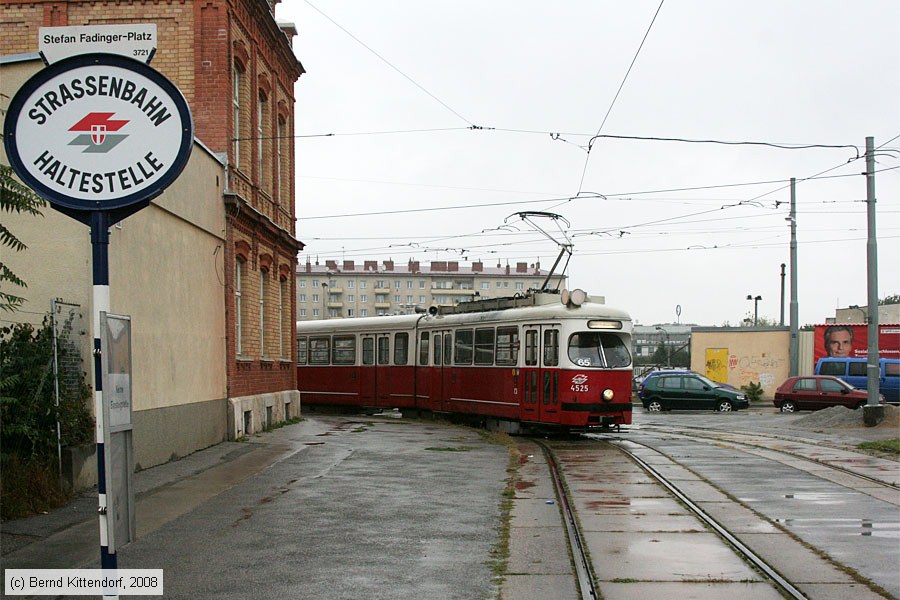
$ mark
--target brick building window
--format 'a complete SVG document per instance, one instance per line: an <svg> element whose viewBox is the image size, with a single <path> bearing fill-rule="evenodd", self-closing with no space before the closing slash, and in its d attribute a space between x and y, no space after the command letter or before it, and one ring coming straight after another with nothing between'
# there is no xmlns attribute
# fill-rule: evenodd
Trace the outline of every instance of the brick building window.
<svg viewBox="0 0 900 600"><path fill-rule="evenodd" d="M259 301L259 325L260 333L259 337L260 341L260 356L266 356L265 345L265 314L266 308L267 278L268 272L264 270L260 270L259 273L260 290Z"/></svg>
<svg viewBox="0 0 900 600"><path fill-rule="evenodd" d="M279 343L280 357L284 358L288 356L289 350L285 346L285 303L288 298L287 281L284 277L281 277L279 281L278 317L279 329Z"/></svg>
<svg viewBox="0 0 900 600"><path fill-rule="evenodd" d="M287 148L287 141L288 137L287 126L287 122L283 117L279 116L277 123L277 135L275 140L276 156L275 164L276 170L277 200L278 204L284 205L288 197L287 194L290 188L287 180L290 171L288 163Z"/></svg>
<svg viewBox="0 0 900 600"><path fill-rule="evenodd" d="M266 146L269 140L267 139L268 105L267 98L263 92L260 92L258 99L257 112L257 125L256 129L257 145L257 176L260 189L268 189L268 178L266 177L265 160Z"/></svg>
<svg viewBox="0 0 900 600"><path fill-rule="evenodd" d="M239 63L235 62L233 70L233 82L232 99L233 121L234 152L233 161L236 168L241 167L241 139L243 132L242 122L243 118L242 109L242 92L244 85L244 72L243 68Z"/></svg>
<svg viewBox="0 0 900 600"><path fill-rule="evenodd" d="M235 263L235 284L234 288L235 292L235 327L236 353L241 356L243 348L243 330L242 307L242 293L243 281L245 274L245 262L242 258L238 257Z"/></svg>

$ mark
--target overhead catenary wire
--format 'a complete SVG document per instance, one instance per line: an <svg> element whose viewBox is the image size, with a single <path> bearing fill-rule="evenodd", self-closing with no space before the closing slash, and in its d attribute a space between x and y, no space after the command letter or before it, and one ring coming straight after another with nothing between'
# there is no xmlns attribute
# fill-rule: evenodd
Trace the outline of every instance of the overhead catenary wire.
<svg viewBox="0 0 900 600"><path fill-rule="evenodd" d="M697 186L616 192L600 194L596 192L583 192L581 196L575 197L551 197L534 200L516 200L504 202L496 202L459 205L448 205L433 207L334 214L298 217L297 221L305 221L404 214L427 212L461 210L465 209L521 205L554 202L565 202L588 199L619 199L651 194L722 189L782 183L788 183L790 179L766 180ZM856 177L861 175L855 173L851 174L824 176L820 175L799 179L797 181L806 181L818 179L828 179ZM756 199L745 200L727 200L736 203L747 203ZM876 172L898 169L899 167L889 167ZM415 184L399 183L399 185L417 185ZM517 191L515 193L526 193Z"/></svg>
<svg viewBox="0 0 900 600"><path fill-rule="evenodd" d="M471 126L476 126L473 122L458 112L417 82L372 48L308 0L304 0L306 4L325 18L334 25L392 69L457 117Z"/></svg>
<svg viewBox="0 0 900 600"><path fill-rule="evenodd" d="M597 135L600 134L631 72L655 22L663 5L665 0L661 0L653 17L639 45L612 101L597 131ZM580 180L578 187L578 195L582 191L587 170L590 159L591 147L589 143Z"/></svg>

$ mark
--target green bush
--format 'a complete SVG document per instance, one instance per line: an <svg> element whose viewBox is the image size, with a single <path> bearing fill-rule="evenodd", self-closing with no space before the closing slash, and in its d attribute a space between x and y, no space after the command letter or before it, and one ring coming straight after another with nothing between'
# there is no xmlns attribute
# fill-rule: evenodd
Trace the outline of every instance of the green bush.
<svg viewBox="0 0 900 600"><path fill-rule="evenodd" d="M3 475L0 485L0 507L4 519L46 509L47 504L57 505L62 497L57 470L57 419L60 425L60 441L63 446L74 446L92 441L94 437L94 422L88 407L91 392L82 375L77 386L60 386L59 407L56 402L53 374L53 335L48 318L38 329L29 323L0 328L0 465ZM78 352L77 347L58 345L57 354L62 361L67 353Z"/></svg>
<svg viewBox="0 0 900 600"><path fill-rule="evenodd" d="M741 387L741 390L745 393L747 397L750 402L757 402L762 400L763 394L763 388L761 383L753 382L751 381L750 383Z"/></svg>

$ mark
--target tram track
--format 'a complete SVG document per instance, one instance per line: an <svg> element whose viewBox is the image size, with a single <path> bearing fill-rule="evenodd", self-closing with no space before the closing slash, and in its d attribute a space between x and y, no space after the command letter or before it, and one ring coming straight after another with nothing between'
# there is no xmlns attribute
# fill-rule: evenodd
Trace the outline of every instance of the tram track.
<svg viewBox="0 0 900 600"><path fill-rule="evenodd" d="M600 597L593 578L590 560L583 539L577 517L570 501L568 491L553 450L548 444L540 440L532 440L541 448L547 462L555 490L571 554L581 600L596 600Z"/></svg>
<svg viewBox="0 0 900 600"><path fill-rule="evenodd" d="M796 599L821 597L823 583L839 594L852 594L862 584L880 598L896 598L871 566L832 558L834 546L819 546L820 537L811 539L795 525L749 505L693 470L690 456L687 463L631 436L588 435L584 437L600 445L583 447L549 440L533 440L543 452L555 490L572 560L572 573L583 599L629 597L628 584L680 586L685 594L695 593L690 586L716 585L735 586L738 595L749 593L739 586L766 586L769 593L757 587L749 595L770 598L769 594ZM837 466L834 472L819 465L809 469L809 476L837 477L831 484L881 490L869 494L876 500L896 494L896 486L846 469L857 479L851 478ZM802 456L776 455L760 447L693 437L694 443L716 445L731 452L765 452L756 458L783 462L786 467L795 467ZM890 529L876 527L876 535L890 536ZM688 555L678 555L682 544L692 549ZM789 517L804 521L802 510ZM821 517L814 512L807 518L816 521ZM668 508L666 503L681 505L679 509ZM703 527L690 526L687 517ZM653 562L655 568L646 568L646 560Z"/></svg>
<svg viewBox="0 0 900 600"><path fill-rule="evenodd" d="M779 572L755 553L680 490L667 478L651 465L629 450L613 440L603 440L628 457L683 504L689 511L702 521L731 547L736 554L752 565L770 581L784 596L798 600L808 600L808 597L778 573ZM534 441L543 451L555 489L572 556L572 560L581 600L596 600L602 597L594 580L593 570L579 522L553 447L545 441L535 439Z"/></svg>
<svg viewBox="0 0 900 600"><path fill-rule="evenodd" d="M799 440L756 433L750 434L711 430L703 428L692 428L700 430L692 433L685 433L683 428L677 431L673 428L660 426L644 426L647 430L684 438L704 440L713 443L727 443L739 448L778 454L814 465L827 468L835 472L852 476L864 482L895 491L900 490L900 482L873 476L835 463L834 459L828 460L818 458L782 447L775 447L774 442L791 444L798 448L822 452L822 446L810 444L807 440ZM761 438L772 440L774 444L755 443L746 439ZM831 448L836 452L849 452L838 448Z"/></svg>
<svg viewBox="0 0 900 600"><path fill-rule="evenodd" d="M718 522L685 494L658 470L635 454L614 441L605 440L626 455L673 495L696 516L728 543L740 556L753 565L761 572L787 597L799 600L805 600L809 598L782 576L775 568L770 565ZM646 448L650 448L642 444L636 443Z"/></svg>

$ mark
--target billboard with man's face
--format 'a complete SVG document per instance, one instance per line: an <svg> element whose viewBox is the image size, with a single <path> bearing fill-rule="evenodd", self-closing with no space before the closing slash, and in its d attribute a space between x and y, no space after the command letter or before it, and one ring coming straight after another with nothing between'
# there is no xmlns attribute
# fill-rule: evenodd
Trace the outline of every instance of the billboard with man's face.
<svg viewBox="0 0 900 600"><path fill-rule="evenodd" d="M824 357L841 357L866 358L868 351L868 326L864 324L827 324L815 326L814 357L815 362ZM900 324L885 324L879 326L879 357L884 358L900 358Z"/></svg>

